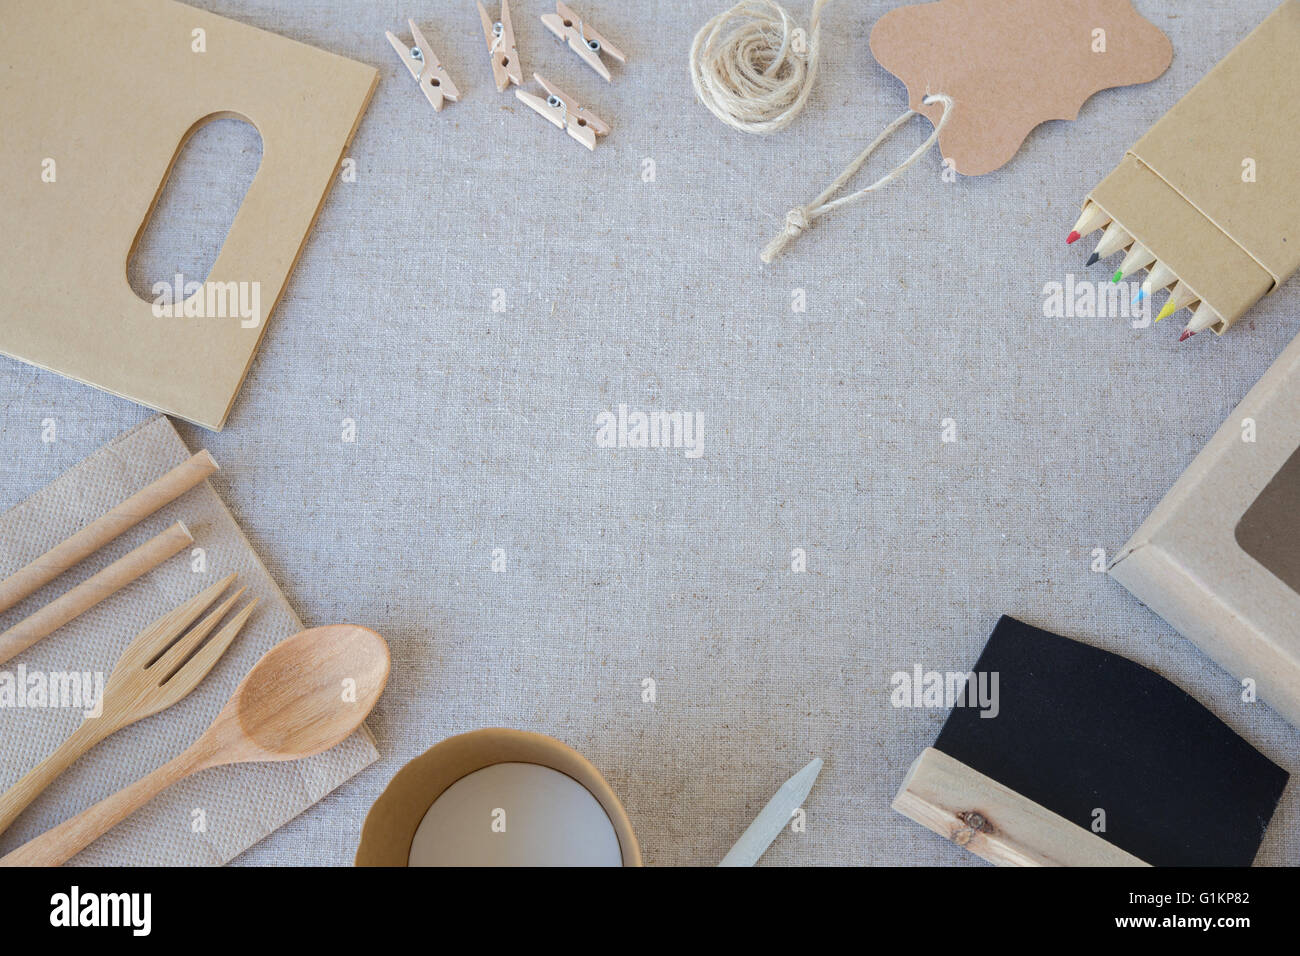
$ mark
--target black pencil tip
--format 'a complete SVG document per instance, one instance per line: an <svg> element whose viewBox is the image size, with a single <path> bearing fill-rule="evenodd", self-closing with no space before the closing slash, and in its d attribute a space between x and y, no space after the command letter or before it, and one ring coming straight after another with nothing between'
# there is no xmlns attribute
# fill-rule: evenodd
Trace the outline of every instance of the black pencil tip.
<svg viewBox="0 0 1300 956"><path fill-rule="evenodd" d="M1086 265L1091 266L1095 264L1099 260L1100 256L1094 252L1087 261Z"/></svg>

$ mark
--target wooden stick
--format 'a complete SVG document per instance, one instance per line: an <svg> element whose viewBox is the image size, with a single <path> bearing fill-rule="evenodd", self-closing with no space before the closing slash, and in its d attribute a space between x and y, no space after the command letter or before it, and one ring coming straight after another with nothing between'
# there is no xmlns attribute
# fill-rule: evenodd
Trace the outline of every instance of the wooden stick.
<svg viewBox="0 0 1300 956"><path fill-rule="evenodd" d="M172 526L34 613L0 635L0 665L155 568L194 542L193 537L184 524L178 521Z"/></svg>
<svg viewBox="0 0 1300 956"><path fill-rule="evenodd" d="M0 613L5 612L52 580L126 531L170 503L214 473L219 467L209 452L202 450L154 482L137 492L91 523L0 583Z"/></svg>
<svg viewBox="0 0 1300 956"><path fill-rule="evenodd" d="M1146 866L1150 865L1091 831L1070 821L937 749L927 747L912 765L891 806L899 812L985 860L1000 865L1025 866Z"/></svg>

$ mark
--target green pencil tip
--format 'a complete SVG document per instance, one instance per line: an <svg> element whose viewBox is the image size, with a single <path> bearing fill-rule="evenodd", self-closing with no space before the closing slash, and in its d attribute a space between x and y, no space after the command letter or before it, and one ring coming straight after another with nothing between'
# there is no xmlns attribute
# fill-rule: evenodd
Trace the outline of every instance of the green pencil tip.
<svg viewBox="0 0 1300 956"><path fill-rule="evenodd" d="M1112 283L1117 284L1120 282L1123 277L1123 273L1122 269L1117 269L1112 278Z"/></svg>

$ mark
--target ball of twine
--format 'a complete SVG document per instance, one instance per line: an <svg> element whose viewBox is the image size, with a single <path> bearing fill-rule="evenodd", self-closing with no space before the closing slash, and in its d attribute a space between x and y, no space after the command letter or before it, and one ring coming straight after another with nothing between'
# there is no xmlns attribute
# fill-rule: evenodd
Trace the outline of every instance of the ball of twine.
<svg viewBox="0 0 1300 956"><path fill-rule="evenodd" d="M708 21L695 36L690 53L690 64L695 94L716 117L734 128L754 134L768 134L785 128L802 110L814 86L819 62L821 9L831 0L815 0L807 33L799 27L786 10L773 0L744 0Z"/></svg>

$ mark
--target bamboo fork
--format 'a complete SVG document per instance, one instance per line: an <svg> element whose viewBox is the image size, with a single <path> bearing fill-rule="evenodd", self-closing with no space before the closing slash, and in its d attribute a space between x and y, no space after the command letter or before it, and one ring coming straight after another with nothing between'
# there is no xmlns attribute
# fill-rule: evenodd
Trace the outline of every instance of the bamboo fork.
<svg viewBox="0 0 1300 956"><path fill-rule="evenodd" d="M106 737L142 719L172 706L193 690L212 669L236 637L257 604L256 598L242 608L211 640L204 641L246 590L241 587L186 633L186 629L234 582L236 575L232 573L146 627L123 651L103 690L99 716L87 716L83 723L52 753L0 797L0 834L69 766Z"/></svg>

